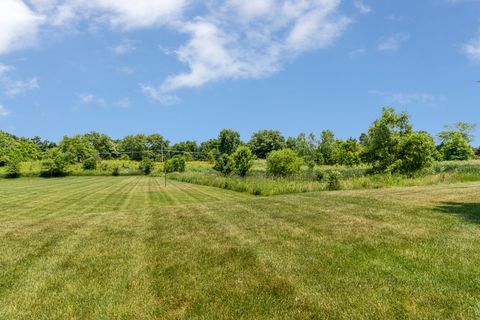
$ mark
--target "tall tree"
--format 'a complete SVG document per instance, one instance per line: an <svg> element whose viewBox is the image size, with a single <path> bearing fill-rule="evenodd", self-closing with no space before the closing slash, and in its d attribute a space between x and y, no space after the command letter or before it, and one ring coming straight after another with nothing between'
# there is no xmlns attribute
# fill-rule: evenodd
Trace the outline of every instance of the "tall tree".
<svg viewBox="0 0 480 320"><path fill-rule="evenodd" d="M240 135L238 132L228 129L223 129L220 133L218 139L218 147L219 153L231 155L241 144Z"/></svg>
<svg viewBox="0 0 480 320"><path fill-rule="evenodd" d="M285 148L285 139L279 131L271 130L263 130L257 132L253 134L249 143L250 147L252 151L258 158L265 159L268 154L273 151L278 150Z"/></svg>

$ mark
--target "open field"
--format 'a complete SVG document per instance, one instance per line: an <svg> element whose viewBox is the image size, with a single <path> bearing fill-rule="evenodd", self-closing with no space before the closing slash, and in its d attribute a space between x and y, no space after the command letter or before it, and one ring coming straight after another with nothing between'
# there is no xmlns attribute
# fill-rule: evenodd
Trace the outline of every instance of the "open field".
<svg viewBox="0 0 480 320"><path fill-rule="evenodd" d="M266 319L348 319L437 318L478 319L480 314L480 184L476 183L409 188L311 193L266 197L258 197L216 188L171 181L166 189L161 178L137 177L71 177L59 179L24 178L0 181L0 319L99 319L124 318L147 319L181 318Z"/></svg>

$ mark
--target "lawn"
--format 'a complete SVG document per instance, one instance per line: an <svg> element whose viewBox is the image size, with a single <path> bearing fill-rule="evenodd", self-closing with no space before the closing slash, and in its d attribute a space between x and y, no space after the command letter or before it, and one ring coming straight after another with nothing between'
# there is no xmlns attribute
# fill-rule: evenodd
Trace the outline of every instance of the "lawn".
<svg viewBox="0 0 480 320"><path fill-rule="evenodd" d="M321 192L262 197L217 188L171 181L164 187L162 178L134 176L130 177L71 177L59 179L22 178L14 180L0 179L0 319L162 319L191 318L214 319L381 319L436 318L480 319L480 184L473 183L373 190Z"/></svg>

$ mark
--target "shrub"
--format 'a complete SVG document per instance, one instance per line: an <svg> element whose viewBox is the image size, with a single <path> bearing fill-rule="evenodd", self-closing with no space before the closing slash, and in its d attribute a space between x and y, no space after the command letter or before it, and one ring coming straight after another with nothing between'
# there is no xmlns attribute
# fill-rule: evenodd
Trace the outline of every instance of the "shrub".
<svg viewBox="0 0 480 320"><path fill-rule="evenodd" d="M274 151L269 154L267 158L267 172L272 175L277 176L290 176L299 173L302 165L303 161L293 150L289 149L284 149L282 150Z"/></svg>
<svg viewBox="0 0 480 320"><path fill-rule="evenodd" d="M68 167L70 158L69 154L61 152L58 148L54 148L50 150L45 159L42 163L41 176L44 177L57 177L66 176L68 173Z"/></svg>
<svg viewBox="0 0 480 320"><path fill-rule="evenodd" d="M186 168L186 161L184 156L177 155L165 162L165 170L167 173L176 172L184 172Z"/></svg>
<svg viewBox="0 0 480 320"><path fill-rule="evenodd" d="M152 159L148 157L145 157L139 164L139 168L142 172L144 175L148 175L152 172L154 165L154 163Z"/></svg>
<svg viewBox="0 0 480 320"><path fill-rule="evenodd" d="M218 172L226 176L232 173L233 169L233 165L231 157L227 154L224 153L216 159L215 164L213 168Z"/></svg>
<svg viewBox="0 0 480 320"><path fill-rule="evenodd" d="M6 177L9 178L17 178L20 176L21 172L21 161L20 157L13 155L11 155L8 159L6 163Z"/></svg>
<svg viewBox="0 0 480 320"><path fill-rule="evenodd" d="M253 155L250 149L251 148L245 147L247 146L242 146L237 148L235 152L232 154L231 159L233 163L233 171L242 177L245 177L253 165Z"/></svg>
<svg viewBox="0 0 480 320"><path fill-rule="evenodd" d="M396 172L401 174L412 175L433 165L434 159L434 155L436 152L434 140L431 136L423 132L413 132L405 136L400 141L398 159L392 166L391 171Z"/></svg>
<svg viewBox="0 0 480 320"><path fill-rule="evenodd" d="M336 171L331 171L328 175L328 184L327 186L328 190L340 190L341 188L340 182L341 174L340 172Z"/></svg>
<svg viewBox="0 0 480 320"><path fill-rule="evenodd" d="M96 157L98 156L92 156L84 160L82 164L82 168L85 170L95 170L97 167L97 163L98 165L99 159Z"/></svg>
<svg viewBox="0 0 480 320"><path fill-rule="evenodd" d="M325 177L325 172L319 169L317 169L316 171L315 169L315 174L314 176L316 181L321 182Z"/></svg>
<svg viewBox="0 0 480 320"><path fill-rule="evenodd" d="M127 154L122 154L119 158L119 160L125 161L129 161L130 159L129 155Z"/></svg>
<svg viewBox="0 0 480 320"><path fill-rule="evenodd" d="M118 165L114 165L116 166L113 166L112 171L112 176L119 176L120 174L120 167Z"/></svg>
<svg viewBox="0 0 480 320"><path fill-rule="evenodd" d="M473 149L466 138L460 133L455 132L451 133L447 140L446 138L440 146L441 153L443 154L443 158L448 161L453 160L468 160L473 158L474 154Z"/></svg>

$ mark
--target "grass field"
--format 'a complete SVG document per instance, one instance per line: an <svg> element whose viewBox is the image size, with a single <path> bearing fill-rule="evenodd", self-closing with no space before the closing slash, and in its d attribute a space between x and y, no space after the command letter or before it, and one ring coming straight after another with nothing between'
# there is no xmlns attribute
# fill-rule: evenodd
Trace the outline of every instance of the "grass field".
<svg viewBox="0 0 480 320"><path fill-rule="evenodd" d="M266 197L258 197L216 188L171 181L164 188L162 178L134 176L130 177L71 177L59 179L22 178L14 180L0 179L0 319L164 319L191 318L214 319L409 319L480 319L480 184L476 183L409 188L311 193Z"/></svg>

